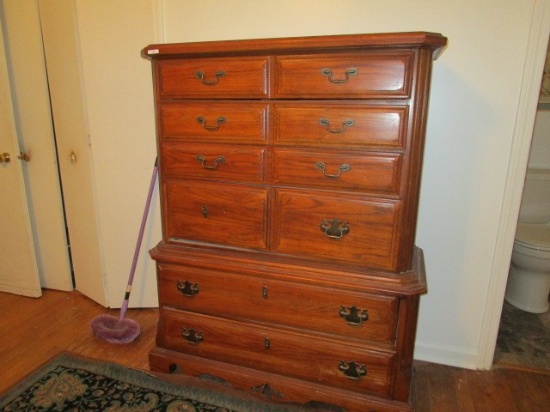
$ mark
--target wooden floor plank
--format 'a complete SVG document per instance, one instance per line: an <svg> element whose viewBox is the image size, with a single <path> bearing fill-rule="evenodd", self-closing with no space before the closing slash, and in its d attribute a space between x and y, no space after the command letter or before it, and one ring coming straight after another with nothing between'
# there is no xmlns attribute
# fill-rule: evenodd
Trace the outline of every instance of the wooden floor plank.
<svg viewBox="0 0 550 412"><path fill-rule="evenodd" d="M95 338L88 325L94 317L103 314L118 316L118 310L107 310L79 293L45 290L41 298L26 298L0 292L0 393L4 392L27 375L60 352L66 350L85 356L114 362L137 369L148 369L148 354L154 345L159 309L129 309L127 316L141 324L141 333L134 342L124 345L116 345ZM477 371L451 367L433 363L416 361L414 385L415 391L415 411L420 412L544 412L550 411L550 373L538 373L517 369L496 368L490 371Z"/></svg>
<svg viewBox="0 0 550 412"><path fill-rule="evenodd" d="M91 332L89 324L92 319L101 314L110 314L118 317L118 310L107 310L77 292L70 293L46 290L40 299L21 297L0 292L0 306L3 311L0 323L0 357L2 364L0 371L0 394L39 366L63 350L71 351L82 355L104 360L115 361L130 367L148 369L148 353L154 344L158 314L158 309L129 309L126 315L141 324L141 333L135 341L126 345L115 345L95 338Z"/></svg>
<svg viewBox="0 0 550 412"><path fill-rule="evenodd" d="M476 406L474 401L471 396L469 389L467 374L465 370L457 368L455 372L454 382L455 386L455 390L457 399L457 407L460 412L476 412Z"/></svg>
<svg viewBox="0 0 550 412"><path fill-rule="evenodd" d="M414 404L416 405L417 409L421 409L425 411L429 411L432 410L432 405L431 401L432 397L432 392L430 379L430 375L427 371L428 366L429 368L429 363L425 362L416 362L414 369L414 375L413 384L415 388L413 392L414 400Z"/></svg>
<svg viewBox="0 0 550 412"><path fill-rule="evenodd" d="M432 390L432 398L431 402L433 410L445 410L445 408L450 412L459 412L457 395L455 390L456 374L456 368L451 368L439 369L435 364L430 364L429 372Z"/></svg>

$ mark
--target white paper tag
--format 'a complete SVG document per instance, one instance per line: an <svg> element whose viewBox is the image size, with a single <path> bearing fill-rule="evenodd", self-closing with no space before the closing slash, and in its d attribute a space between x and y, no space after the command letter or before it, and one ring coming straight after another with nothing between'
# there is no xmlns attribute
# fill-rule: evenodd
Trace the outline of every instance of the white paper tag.
<svg viewBox="0 0 550 412"><path fill-rule="evenodd" d="M151 49L147 51L147 54L159 54L159 49Z"/></svg>

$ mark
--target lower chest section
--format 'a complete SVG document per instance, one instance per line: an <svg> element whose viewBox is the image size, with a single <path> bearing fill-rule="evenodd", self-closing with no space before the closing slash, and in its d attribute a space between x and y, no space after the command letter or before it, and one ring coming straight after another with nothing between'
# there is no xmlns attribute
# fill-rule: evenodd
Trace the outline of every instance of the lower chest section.
<svg viewBox="0 0 550 412"><path fill-rule="evenodd" d="M344 271L339 279L336 271L328 275L320 268L318 275L312 267L289 267L286 263L266 261L265 266L257 260L240 260L229 264L208 258L194 257L180 263L165 261L156 256L161 307L156 349L152 354L152 362L167 362L159 353L167 351L171 367L188 358L188 362L180 363L183 367L209 370L211 363L216 374L242 374L254 370L253 382L261 386L265 382L276 385L284 397L290 396L294 380L332 394L350 392L350 398L362 405L368 397L378 397L393 402L403 362L402 354L404 341L403 328L414 315L415 306L408 307L410 298L378 289L366 290L364 285L356 288ZM328 404L332 396L315 394Z"/></svg>

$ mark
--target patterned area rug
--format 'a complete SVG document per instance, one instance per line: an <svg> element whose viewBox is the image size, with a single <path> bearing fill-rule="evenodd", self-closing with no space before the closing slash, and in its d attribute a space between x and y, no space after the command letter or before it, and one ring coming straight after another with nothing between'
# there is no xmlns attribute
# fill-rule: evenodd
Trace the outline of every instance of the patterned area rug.
<svg viewBox="0 0 550 412"><path fill-rule="evenodd" d="M259 400L242 397L213 390L211 385L200 387L175 385L158 379L146 373L111 363L94 361L73 356L69 354L62 354L23 381L7 393L0 397L0 412L15 411L54 411L58 412L73 411L143 412L147 411L164 412L245 412L253 411L264 412L311 412L311 409L290 404L285 405L264 403Z"/></svg>
<svg viewBox="0 0 550 412"><path fill-rule="evenodd" d="M550 311L543 314L535 314L526 312L516 308L507 302L504 302L503 311L500 324L494 359L495 366L511 366L528 369L546 370L550 372Z"/></svg>

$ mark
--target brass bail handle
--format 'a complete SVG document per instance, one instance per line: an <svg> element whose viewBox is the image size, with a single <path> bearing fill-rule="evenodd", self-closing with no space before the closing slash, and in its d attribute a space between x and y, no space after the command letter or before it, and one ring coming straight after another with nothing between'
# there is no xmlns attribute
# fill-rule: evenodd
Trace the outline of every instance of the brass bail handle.
<svg viewBox="0 0 550 412"><path fill-rule="evenodd" d="M348 128L349 127L351 127L355 125L355 123L354 119L347 119L342 122L341 123L342 128L335 129L330 127L330 122L328 119L324 118L320 118L318 121L319 125L324 126L325 130L331 133L336 134L345 132Z"/></svg>
<svg viewBox="0 0 550 412"><path fill-rule="evenodd" d="M198 294L200 290L198 284L193 284L192 282L188 281L178 281L176 286L178 291L184 296L188 297L192 297Z"/></svg>
<svg viewBox="0 0 550 412"><path fill-rule="evenodd" d="M224 70L219 70L221 71L218 71L214 74L215 78L214 80L207 80L206 77L205 73L202 71L197 71L195 74L198 79L205 85L210 86L218 84L219 80L227 74Z"/></svg>
<svg viewBox="0 0 550 412"><path fill-rule="evenodd" d="M362 310L354 306L349 307L341 306L339 313L340 317L344 319L347 324L354 325L360 325L368 320L368 310Z"/></svg>
<svg viewBox="0 0 550 412"><path fill-rule="evenodd" d="M211 170L217 170L220 164L224 163L226 159L222 156L217 157L215 160L213 165L210 165L206 164L206 157L203 155L197 155L196 159L201 165L204 169Z"/></svg>
<svg viewBox="0 0 550 412"><path fill-rule="evenodd" d="M343 164L339 165L337 174L334 174L326 173L326 164L323 162L317 162L316 165L317 168L322 171L322 174L326 177L335 179L341 176L342 172L347 172L351 170L351 166L348 164Z"/></svg>
<svg viewBox="0 0 550 412"><path fill-rule="evenodd" d="M182 337L188 342L193 344L197 344L203 341L204 341L204 337L203 333L191 328L183 328L181 334Z"/></svg>
<svg viewBox="0 0 550 412"><path fill-rule="evenodd" d="M223 116L219 116L215 121L215 125L207 125L207 123L206 119L202 116L198 116L197 119L198 123L205 129L211 131L217 131L220 127L223 124L227 121L225 117Z"/></svg>
<svg viewBox="0 0 550 412"><path fill-rule="evenodd" d="M357 68L350 68L346 70L344 74L346 76L343 78L333 78L333 73L331 69L329 68L324 68L320 70L322 75L327 77L329 82L330 82L334 84L342 84L347 83L350 77L350 76L354 76L358 74L358 72L359 72Z"/></svg>
<svg viewBox="0 0 550 412"><path fill-rule="evenodd" d="M325 219L321 221L320 227L321 231L323 231L327 237L334 239L339 239L343 237L348 234L349 234L350 230L349 223L347 222L343 222L337 219Z"/></svg>
<svg viewBox="0 0 550 412"><path fill-rule="evenodd" d="M353 380L358 380L362 377L367 375L367 369L366 365L354 361L348 362L344 361L340 361L339 365L339 369L343 374L346 377Z"/></svg>

